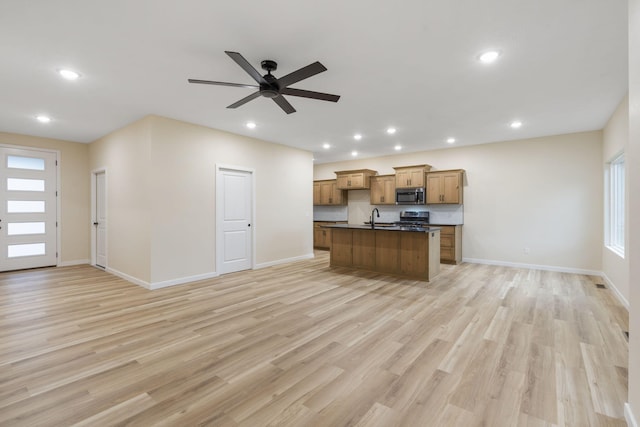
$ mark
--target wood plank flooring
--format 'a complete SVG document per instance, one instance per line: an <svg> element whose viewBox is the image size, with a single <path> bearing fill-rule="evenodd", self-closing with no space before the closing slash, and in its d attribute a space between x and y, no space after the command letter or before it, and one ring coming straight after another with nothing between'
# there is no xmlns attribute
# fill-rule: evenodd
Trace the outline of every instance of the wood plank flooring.
<svg viewBox="0 0 640 427"><path fill-rule="evenodd" d="M608 289L597 289L598 277L481 265L442 266L442 274L429 283L328 267L328 254L318 250L315 259L253 271L231 274L215 279L153 291L149 291L86 265L0 274L0 426L130 425L145 426L517 426L625 426L623 408L627 393L627 313Z"/></svg>

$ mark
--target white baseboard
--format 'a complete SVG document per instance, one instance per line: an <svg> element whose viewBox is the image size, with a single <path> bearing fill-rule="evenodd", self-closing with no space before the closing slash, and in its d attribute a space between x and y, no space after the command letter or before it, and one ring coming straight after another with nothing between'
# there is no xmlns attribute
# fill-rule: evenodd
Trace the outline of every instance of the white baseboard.
<svg viewBox="0 0 640 427"><path fill-rule="evenodd" d="M469 258L463 258L463 262L492 265L531 269L578 274L597 276L601 276L602 272L593 270L579 269L575 268L533 264L517 263L503 261Z"/></svg>
<svg viewBox="0 0 640 427"><path fill-rule="evenodd" d="M85 259L81 259L83 260L75 260L60 262L57 267L65 267L72 266L89 264L91 260Z"/></svg>
<svg viewBox="0 0 640 427"><path fill-rule="evenodd" d="M624 409L625 417L626 420L629 427L640 427L640 426L637 421L632 412L629 403L625 403Z"/></svg>
<svg viewBox="0 0 640 427"><path fill-rule="evenodd" d="M277 265L284 264L297 261L312 259L314 258L314 254L312 253L307 254L295 257L277 260L258 264L255 265L255 269L260 269Z"/></svg>
<svg viewBox="0 0 640 427"><path fill-rule="evenodd" d="M629 311L629 307L630 307L628 300L620 292L612 281L607 277L605 273L601 273L601 276L605 282L608 288L612 290L614 294L622 305Z"/></svg>
<svg viewBox="0 0 640 427"><path fill-rule="evenodd" d="M154 282L150 284L150 289L153 290L187 283L214 278L219 276L218 272L208 273L175 279L159 282Z"/></svg>
<svg viewBox="0 0 640 427"><path fill-rule="evenodd" d="M109 273L119 277L132 283L143 287L147 289L151 289L150 284L147 282L134 277L119 271L108 267L104 270Z"/></svg>

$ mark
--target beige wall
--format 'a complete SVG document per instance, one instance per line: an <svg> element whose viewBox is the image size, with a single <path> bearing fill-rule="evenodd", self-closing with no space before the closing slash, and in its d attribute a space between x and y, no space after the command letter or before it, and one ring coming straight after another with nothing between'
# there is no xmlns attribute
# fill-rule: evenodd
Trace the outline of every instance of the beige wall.
<svg viewBox="0 0 640 427"><path fill-rule="evenodd" d="M60 212L59 224L60 230L60 254L59 265L66 265L89 262L89 252L90 214L89 194L90 182L88 170L88 157L89 149L88 145L66 141L0 132L0 144L39 148L59 151L59 170L60 180L59 184Z"/></svg>
<svg viewBox="0 0 640 427"><path fill-rule="evenodd" d="M603 130L603 157L604 167L608 168L608 163L621 152L628 152L628 147L629 119L628 97L625 97L621 102ZM619 293L619 295L628 308L629 294L629 258L628 254L623 258L603 245L603 250L602 271L610 285ZM625 228L625 247L628 247L629 237L629 227ZM626 180L628 183L629 168L626 168ZM626 203L627 212L625 214L628 219L628 203Z"/></svg>
<svg viewBox="0 0 640 427"><path fill-rule="evenodd" d="M310 191L313 171L312 156L309 152L161 117L152 117L152 203L153 207L152 226L152 282L156 283L186 277L205 275L215 271L215 189L216 165L234 166L254 170L255 186L254 191L256 216L254 225L256 265L261 266L312 255L312 195Z"/></svg>
<svg viewBox="0 0 640 427"><path fill-rule="evenodd" d="M107 208L107 266L110 271L146 282L150 282L151 221L152 215L149 191L151 171L150 161L151 157L150 140L150 118L145 118L110 134L90 144L90 170L94 171L105 168L106 172Z"/></svg>
<svg viewBox="0 0 640 427"><path fill-rule="evenodd" d="M640 0L629 0L629 7L629 149L629 154L627 160L630 172L628 189L629 197L629 258L634 261L630 263L629 275L630 331L629 372L629 401L631 410L635 417L636 422L640 422L640 261L640 139Z"/></svg>
<svg viewBox="0 0 640 427"><path fill-rule="evenodd" d="M463 257L468 260L509 264L537 265L571 271L600 272L602 264L602 199L603 195L602 132L596 131L524 140L496 143L318 165L314 169L314 179L335 179L334 171L362 168L375 169L380 174L394 173L393 166L413 165L427 163L439 170L461 168L466 170L464 196ZM524 253L525 246L531 249L529 254Z"/></svg>
<svg viewBox="0 0 640 427"><path fill-rule="evenodd" d="M217 164L253 169L255 178L255 261L257 267L269 265L312 255L312 195L310 189L313 171L312 156L309 152L157 116L150 116L91 144L91 169L107 167L107 180L109 223L108 267L152 286L170 284L212 275L216 273L215 230L215 177Z"/></svg>

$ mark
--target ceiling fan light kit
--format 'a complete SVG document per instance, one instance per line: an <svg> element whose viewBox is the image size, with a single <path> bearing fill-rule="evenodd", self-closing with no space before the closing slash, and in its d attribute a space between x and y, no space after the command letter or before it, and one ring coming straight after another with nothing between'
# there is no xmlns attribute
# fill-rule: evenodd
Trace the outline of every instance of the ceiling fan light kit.
<svg viewBox="0 0 640 427"><path fill-rule="evenodd" d="M283 95L302 97L333 102L337 102L341 96L318 92L292 88L288 86L327 70L319 61L299 69L278 79L270 73L277 69L277 63L272 60L263 60L260 67L268 73L262 76L239 52L224 51L231 58L256 81L257 85L253 85L194 79L188 79L189 83L251 88L258 90L227 107L228 108L237 108L260 96L271 99L284 111L288 114L295 112L295 108L285 99Z"/></svg>

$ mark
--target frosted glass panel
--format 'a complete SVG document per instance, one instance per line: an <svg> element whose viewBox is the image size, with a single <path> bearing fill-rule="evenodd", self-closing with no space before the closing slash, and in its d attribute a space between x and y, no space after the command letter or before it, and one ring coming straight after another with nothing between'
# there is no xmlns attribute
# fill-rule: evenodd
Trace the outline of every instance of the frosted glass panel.
<svg viewBox="0 0 640 427"><path fill-rule="evenodd" d="M22 235L45 234L45 222L23 222L19 223L7 223L7 231L9 236Z"/></svg>
<svg viewBox="0 0 640 427"><path fill-rule="evenodd" d="M45 192L45 181L40 179L29 179L7 178L7 189L11 191L28 191Z"/></svg>
<svg viewBox="0 0 640 427"><path fill-rule="evenodd" d="M28 244L8 245L8 258L14 258L19 257L30 256L45 255L45 243L34 243L32 244Z"/></svg>
<svg viewBox="0 0 640 427"><path fill-rule="evenodd" d="M45 160L41 158L37 158L17 156L8 155L7 167L17 169L38 170L45 170Z"/></svg>
<svg viewBox="0 0 640 427"><path fill-rule="evenodd" d="M22 201L9 200L7 203L7 213L45 213L45 201Z"/></svg>

